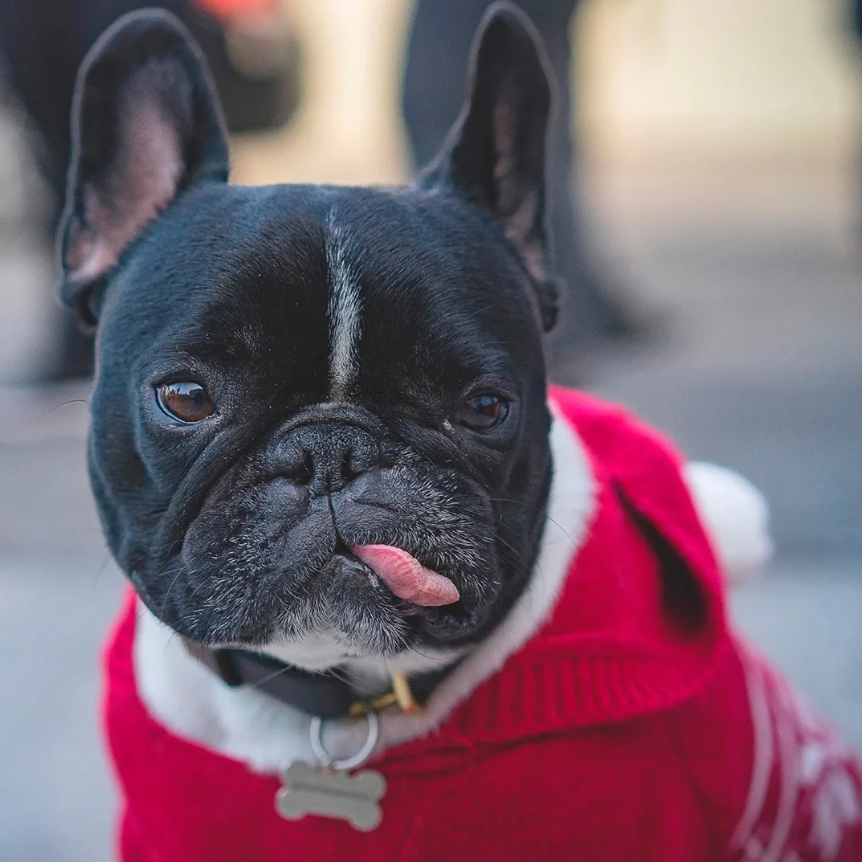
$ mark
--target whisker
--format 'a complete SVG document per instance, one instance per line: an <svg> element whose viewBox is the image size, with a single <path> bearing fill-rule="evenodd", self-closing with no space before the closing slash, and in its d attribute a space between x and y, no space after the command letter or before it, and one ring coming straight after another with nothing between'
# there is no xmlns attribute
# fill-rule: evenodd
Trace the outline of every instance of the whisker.
<svg viewBox="0 0 862 862"><path fill-rule="evenodd" d="M578 544L569 531L555 519L546 513L545 516L545 521L554 525L570 540L574 547ZM496 502L509 503L519 505L526 509L534 511L539 511L541 507L528 504L522 501L504 498L491 498L491 502Z"/></svg>
<svg viewBox="0 0 862 862"><path fill-rule="evenodd" d="M90 399L69 399L58 404L52 407L47 411L47 415L52 415L65 406L73 404L84 404L88 406L90 405Z"/></svg>
<svg viewBox="0 0 862 862"><path fill-rule="evenodd" d="M178 571L165 593L160 614L164 615L168 598L173 587L180 577L188 571L188 566L184 563Z"/></svg>
<svg viewBox="0 0 862 862"><path fill-rule="evenodd" d="M95 592L111 560L111 556L110 553L106 553L100 566L93 578L91 589Z"/></svg>

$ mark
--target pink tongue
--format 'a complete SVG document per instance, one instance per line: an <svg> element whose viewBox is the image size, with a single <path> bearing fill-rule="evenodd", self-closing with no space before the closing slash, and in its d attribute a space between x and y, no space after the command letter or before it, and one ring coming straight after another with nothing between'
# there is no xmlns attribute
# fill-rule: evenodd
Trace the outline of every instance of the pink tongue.
<svg viewBox="0 0 862 862"><path fill-rule="evenodd" d="M393 594L402 599L421 606L441 606L451 604L459 600L460 596L458 590L451 580L423 566L412 555L401 549L386 545L351 546L352 552L361 560L371 567Z"/></svg>

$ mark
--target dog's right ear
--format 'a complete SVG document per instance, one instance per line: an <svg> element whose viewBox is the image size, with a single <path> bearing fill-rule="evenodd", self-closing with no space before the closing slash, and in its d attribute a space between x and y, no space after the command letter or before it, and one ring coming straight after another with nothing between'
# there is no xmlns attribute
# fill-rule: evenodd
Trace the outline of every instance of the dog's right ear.
<svg viewBox="0 0 862 862"><path fill-rule="evenodd" d="M124 15L100 37L87 55L78 74L72 111L73 142L66 205L59 231L59 249L63 278L61 297L90 326L97 322L102 285L128 245L184 190L200 181L227 181L229 158L224 122L203 56L184 27L171 14L153 9Z"/></svg>
<svg viewBox="0 0 862 862"><path fill-rule="evenodd" d="M545 331L551 330L557 317L558 291L555 279L548 273L548 241L545 224L545 184L546 134L552 102L550 66L539 34L523 11L509 2L496 2L488 9L478 29L471 54L467 99L460 115L435 160L426 167L416 182L421 188L454 187L493 216L520 257L533 281Z"/></svg>

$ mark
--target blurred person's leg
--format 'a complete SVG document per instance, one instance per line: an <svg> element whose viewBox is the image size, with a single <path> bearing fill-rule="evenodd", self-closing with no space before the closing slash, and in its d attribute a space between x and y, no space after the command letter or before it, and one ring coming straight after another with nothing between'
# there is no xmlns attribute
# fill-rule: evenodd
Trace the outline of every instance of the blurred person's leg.
<svg viewBox="0 0 862 862"><path fill-rule="evenodd" d="M80 63L95 40L117 17L137 9L156 6L172 12L191 29L208 57L231 131L255 130L283 125L298 103L298 53L290 34L275 32L276 18L280 18L279 0L79 0L0 0L0 64L6 84L25 109L38 136L33 140L39 166L53 193L54 210L44 224L46 243L53 247L53 235L64 193L70 150L70 109L75 78ZM79 331L69 315L63 315L58 334L47 337L47 351L53 350L55 355L47 359L44 375L50 379L86 376L92 372L92 339ZM242 28L244 13L254 20L255 27ZM267 34L265 26L267 13L274 24Z"/></svg>
<svg viewBox="0 0 862 862"><path fill-rule="evenodd" d="M51 209L42 227L46 251L53 249L53 236L62 200L69 157L70 126L69 121L75 70L88 46L82 43L82 16L72 3L59 0L0 0L0 45L5 83L27 112L36 135L32 139L38 165L52 192ZM58 309L56 321L45 338L46 354L41 372L50 379L85 376L92 371L92 339L77 328L71 317Z"/></svg>
<svg viewBox="0 0 862 862"><path fill-rule="evenodd" d="M39 167L52 192L52 209L44 225L46 247L53 250L53 236L64 192L70 152L70 109L76 71L87 50L103 29L124 12L146 4L121 0L0 0L0 51L7 85L29 115L36 135L33 141ZM79 330L69 314L58 312L57 331L47 334L45 364L40 372L47 380L87 376L93 371L93 339ZM186 0L168 0L160 5L182 15Z"/></svg>
<svg viewBox="0 0 862 862"><path fill-rule="evenodd" d="M69 131L71 100L77 69L90 45L111 22L126 12L148 5L159 5L184 18L188 0L165 0L149 3L129 0L0 0L0 52L4 76L11 90L21 101L41 137L38 153L40 166L52 187L63 192L69 157Z"/></svg>
<svg viewBox="0 0 862 862"><path fill-rule="evenodd" d="M564 354L590 338L629 335L636 327L616 298L608 293L589 256L584 228L574 203L577 178L574 149L570 130L573 102L570 83L572 50L569 32L577 0L518 0L517 4L530 16L545 41L556 81L557 103L548 141L549 217L556 271L566 281L566 299L558 329L557 353ZM434 156L460 108L465 88L463 74L472 36L491 0L418 0L409 42L404 84L404 113L415 164L420 167Z"/></svg>

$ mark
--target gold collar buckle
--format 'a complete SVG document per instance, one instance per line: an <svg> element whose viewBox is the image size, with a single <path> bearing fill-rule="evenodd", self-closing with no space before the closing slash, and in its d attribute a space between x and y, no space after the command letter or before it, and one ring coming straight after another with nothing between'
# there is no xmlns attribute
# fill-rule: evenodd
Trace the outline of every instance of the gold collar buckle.
<svg viewBox="0 0 862 862"><path fill-rule="evenodd" d="M392 688L390 692L372 699L368 703L356 702L351 706L349 714L353 717L360 717L370 711L379 712L396 703L404 713L415 714L420 712L421 708L414 698L409 682L405 673L401 672L395 672L391 674Z"/></svg>

